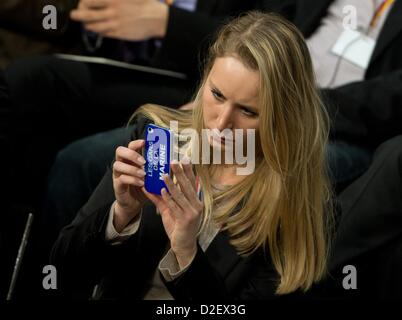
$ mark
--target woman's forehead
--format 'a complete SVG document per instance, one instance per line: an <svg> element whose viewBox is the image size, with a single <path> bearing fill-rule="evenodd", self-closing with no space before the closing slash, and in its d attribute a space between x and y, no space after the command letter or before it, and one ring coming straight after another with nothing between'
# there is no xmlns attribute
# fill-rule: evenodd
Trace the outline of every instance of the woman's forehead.
<svg viewBox="0 0 402 320"><path fill-rule="evenodd" d="M237 58L229 56L230 57L223 57L215 59L214 63L208 77L207 81L218 89L227 99L236 100L237 102L245 104L256 103L258 98L259 88L259 73L247 67Z"/></svg>

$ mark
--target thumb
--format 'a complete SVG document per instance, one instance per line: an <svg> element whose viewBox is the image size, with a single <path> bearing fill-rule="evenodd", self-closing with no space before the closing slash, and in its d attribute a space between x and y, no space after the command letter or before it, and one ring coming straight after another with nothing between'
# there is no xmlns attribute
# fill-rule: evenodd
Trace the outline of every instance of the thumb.
<svg viewBox="0 0 402 320"><path fill-rule="evenodd" d="M163 202L163 200L161 196L158 196L154 194L148 192L145 188L146 187L142 187L141 189L145 196L157 207L159 207Z"/></svg>

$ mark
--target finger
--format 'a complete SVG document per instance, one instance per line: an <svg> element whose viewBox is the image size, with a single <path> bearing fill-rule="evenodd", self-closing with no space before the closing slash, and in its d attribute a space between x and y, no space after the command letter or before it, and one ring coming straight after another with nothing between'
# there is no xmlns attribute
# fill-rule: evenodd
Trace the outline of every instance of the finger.
<svg viewBox="0 0 402 320"><path fill-rule="evenodd" d="M180 189L176 186L168 175L163 175L163 179L168 189L170 194L170 198L184 211L188 210L191 206L189 202L183 192L179 190Z"/></svg>
<svg viewBox="0 0 402 320"><path fill-rule="evenodd" d="M176 216L176 215L180 215L184 212L183 211L176 203L172 196L167 192L166 188L163 188L161 191L162 198L165 202L171 213L172 214Z"/></svg>
<svg viewBox="0 0 402 320"><path fill-rule="evenodd" d="M111 4L111 0L81 0L80 3L80 5L82 5L86 7L92 8L94 9L103 8Z"/></svg>
<svg viewBox="0 0 402 320"><path fill-rule="evenodd" d="M135 151L139 150L144 146L145 142L145 140L143 139L137 139L139 140L134 140L129 143L128 148Z"/></svg>
<svg viewBox="0 0 402 320"><path fill-rule="evenodd" d="M85 29L92 32L98 33L102 35L106 35L108 33L113 32L117 29L117 25L116 21L112 20L106 20L106 21L86 23L84 25Z"/></svg>
<svg viewBox="0 0 402 320"><path fill-rule="evenodd" d="M114 31L110 31L103 33L102 32L102 36L109 38L112 38L122 40L134 40L132 39L123 38L120 32L118 31L120 30L112 30Z"/></svg>
<svg viewBox="0 0 402 320"><path fill-rule="evenodd" d="M182 165L184 173L186 176L188 180L189 180L195 191L197 191L196 188L196 179L193 171L193 167L190 161L190 159L182 159L185 161L182 161Z"/></svg>
<svg viewBox="0 0 402 320"><path fill-rule="evenodd" d="M141 187L144 186L144 182L141 180L137 178L127 175L122 174L117 178L115 179L117 186L118 189L120 190L124 190L125 188L125 186L129 185L137 187Z"/></svg>
<svg viewBox="0 0 402 320"><path fill-rule="evenodd" d="M198 200L195 188L195 181L193 184L187 177L183 170L178 163L172 163L171 165L173 173L174 173L180 186L181 191L183 192L186 198L190 203L194 203L194 202L197 198Z"/></svg>
<svg viewBox="0 0 402 320"><path fill-rule="evenodd" d="M110 20L114 20L115 15L113 10L109 9L104 9L96 10L83 8L83 9L72 10L70 14L71 19L77 21L88 23L105 22Z"/></svg>
<svg viewBox="0 0 402 320"><path fill-rule="evenodd" d="M161 196L158 196L154 194L148 192L145 188L146 187L142 187L141 189L145 196L158 208L160 208L164 203L162 202L164 202Z"/></svg>
<svg viewBox="0 0 402 320"><path fill-rule="evenodd" d="M128 161L141 167L146 163L145 159L137 152L125 147L121 146L119 146L116 150L116 155L115 153L116 161L124 161L124 162Z"/></svg>
<svg viewBox="0 0 402 320"><path fill-rule="evenodd" d="M122 174L123 174L135 177L143 180L146 174L144 170L141 168L140 170L139 168L125 163L120 161L115 161L113 165L113 172L116 176L116 177L121 175Z"/></svg>

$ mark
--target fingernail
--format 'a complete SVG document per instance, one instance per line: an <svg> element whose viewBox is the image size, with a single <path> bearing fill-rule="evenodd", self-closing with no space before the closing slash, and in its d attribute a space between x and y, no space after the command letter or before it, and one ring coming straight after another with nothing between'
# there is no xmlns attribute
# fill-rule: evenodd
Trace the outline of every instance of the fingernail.
<svg viewBox="0 0 402 320"><path fill-rule="evenodd" d="M139 157L138 160L141 164L145 164L146 162L144 158L143 157Z"/></svg>
<svg viewBox="0 0 402 320"><path fill-rule="evenodd" d="M138 173L142 176L144 177L146 174L144 170L139 170Z"/></svg>

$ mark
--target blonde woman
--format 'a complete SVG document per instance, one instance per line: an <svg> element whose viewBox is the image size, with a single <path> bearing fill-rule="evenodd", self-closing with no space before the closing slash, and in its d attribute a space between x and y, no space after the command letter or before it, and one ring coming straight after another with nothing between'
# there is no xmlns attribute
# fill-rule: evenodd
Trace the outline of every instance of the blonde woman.
<svg viewBox="0 0 402 320"><path fill-rule="evenodd" d="M265 299L298 291L306 291L325 275L328 252L329 185L325 165L325 148L328 134L327 117L316 89L310 57L302 36L294 26L277 15L251 12L234 20L222 28L210 50L205 66L203 79L194 101L194 110L176 110L148 104L136 111L132 118L134 125L132 140L127 146L117 148L115 162L73 223L62 231L53 249L52 258L58 270L60 288L78 296L78 292L89 294L95 286L94 295L99 298L176 299L234 298L247 299ZM244 135L234 141L235 146L247 146L246 129L255 129L256 134L254 171L247 175L238 175L238 169L245 166L239 163L207 164L171 163L175 184L169 176L163 177L167 187L159 197L144 190L144 159L141 154L145 124L152 122L168 128L171 120L178 120L179 132L191 127L201 135L203 129L230 130L243 129ZM215 136L207 141L211 149L228 152L223 136ZM196 153L195 144L187 143L180 150L190 147L191 156Z"/></svg>

